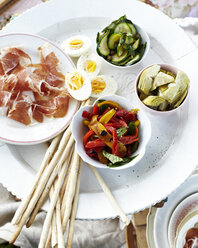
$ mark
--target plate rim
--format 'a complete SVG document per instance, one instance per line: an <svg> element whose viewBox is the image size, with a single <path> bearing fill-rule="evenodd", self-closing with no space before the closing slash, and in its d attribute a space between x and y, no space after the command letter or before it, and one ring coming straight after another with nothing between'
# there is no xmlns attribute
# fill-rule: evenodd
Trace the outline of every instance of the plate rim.
<svg viewBox="0 0 198 248"><path fill-rule="evenodd" d="M156 243L155 236L155 222L157 213L163 208L155 208L153 205L150 209L149 213L147 216L147 221L146 234L147 242L149 246L149 248L159 248ZM196 168L194 172L194 173L181 184L178 188L173 191L170 195L175 193L176 195L177 191L181 191L184 186L185 188L185 184L190 184L191 182L191 180L195 180L198 179L198 172ZM168 217L168 224L172 215L172 214L180 203L181 202L188 197L194 194L194 193L198 193L196 191L191 189L188 193L185 193L185 198L181 196L180 195L180 200L175 204L177 205L172 206L170 215ZM167 240L167 244L169 244L168 235L168 227L167 229L167 234L166 232ZM154 246L150 246L154 244L156 246L152 247ZM167 203L164 204L168 204L168 201Z"/></svg>

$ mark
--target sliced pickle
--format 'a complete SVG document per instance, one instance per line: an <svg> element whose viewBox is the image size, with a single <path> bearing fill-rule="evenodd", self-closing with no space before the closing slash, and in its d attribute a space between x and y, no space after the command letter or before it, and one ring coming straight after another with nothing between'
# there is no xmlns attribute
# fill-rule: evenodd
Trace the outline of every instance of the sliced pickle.
<svg viewBox="0 0 198 248"><path fill-rule="evenodd" d="M155 78L153 84L152 89L150 90L155 90L156 88L160 86L165 85L174 81L174 77L171 76L163 72L159 72Z"/></svg>

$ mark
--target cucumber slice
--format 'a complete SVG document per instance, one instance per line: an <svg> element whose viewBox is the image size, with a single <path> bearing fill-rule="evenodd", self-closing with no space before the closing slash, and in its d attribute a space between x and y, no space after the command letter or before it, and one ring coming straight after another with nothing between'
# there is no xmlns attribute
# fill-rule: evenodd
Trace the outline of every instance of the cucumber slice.
<svg viewBox="0 0 198 248"><path fill-rule="evenodd" d="M129 62L131 60L131 56L127 55L126 59L125 59L117 64L117 65L121 66L125 66L127 62Z"/></svg>
<svg viewBox="0 0 198 248"><path fill-rule="evenodd" d="M104 35L104 32L98 33L100 32L97 33L96 42L98 43L103 35Z"/></svg>
<svg viewBox="0 0 198 248"><path fill-rule="evenodd" d="M110 50L107 44L108 40L108 38L109 32L108 32L104 34L98 43L97 50L98 53L103 56L108 56L110 54Z"/></svg>
<svg viewBox="0 0 198 248"><path fill-rule="evenodd" d="M117 55L120 56L123 54L124 50L124 45L126 36L122 34L117 47Z"/></svg>
<svg viewBox="0 0 198 248"><path fill-rule="evenodd" d="M119 57L123 54L125 49L124 49L123 45L118 44L117 49L117 56Z"/></svg>
<svg viewBox="0 0 198 248"><path fill-rule="evenodd" d="M138 53L137 55L128 62L127 61L126 66L132 65L133 64L140 60L141 58L140 54Z"/></svg>
<svg viewBox="0 0 198 248"><path fill-rule="evenodd" d="M126 35L125 44L127 44L128 45L133 43L134 42L134 38L133 38L132 34L128 34Z"/></svg>
<svg viewBox="0 0 198 248"><path fill-rule="evenodd" d="M139 46L140 42L140 39L137 39L133 44L132 46L135 51Z"/></svg>
<svg viewBox="0 0 198 248"><path fill-rule="evenodd" d="M116 26L117 25L113 22L105 28L104 27L103 32L107 32L108 31L114 32L114 30Z"/></svg>
<svg viewBox="0 0 198 248"><path fill-rule="evenodd" d="M108 41L108 45L109 49L116 49L117 46L120 40L121 36L121 35L117 33L112 33L114 34L111 34Z"/></svg>
<svg viewBox="0 0 198 248"><path fill-rule="evenodd" d="M111 62L115 64L117 64L121 62L127 58L128 54L128 53L126 50L121 56L117 56L117 54L113 55L112 57L112 61Z"/></svg>
<svg viewBox="0 0 198 248"><path fill-rule="evenodd" d="M132 34L132 33L131 29L127 23L123 22L124 23L120 23L116 25L114 32L117 33L123 33Z"/></svg>
<svg viewBox="0 0 198 248"><path fill-rule="evenodd" d="M132 35L134 35L138 32L137 31L135 27L132 23L128 23L129 28L130 27Z"/></svg>

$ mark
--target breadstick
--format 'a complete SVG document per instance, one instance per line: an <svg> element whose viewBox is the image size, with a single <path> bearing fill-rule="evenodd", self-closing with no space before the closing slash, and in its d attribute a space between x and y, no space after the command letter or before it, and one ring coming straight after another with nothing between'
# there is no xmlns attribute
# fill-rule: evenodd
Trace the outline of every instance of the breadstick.
<svg viewBox="0 0 198 248"><path fill-rule="evenodd" d="M52 216L57 200L59 196L60 191L63 181L67 165L65 162L58 177L57 183L55 187L55 190L51 201L50 204L44 223L42 232L39 245L39 248L44 248L45 246L46 241L48 233L50 226L50 224ZM68 150L68 153L71 149L68 144L65 150ZM71 135L69 142L72 141L71 144L73 144L73 138ZM59 165L61 164L62 166L63 161L60 160ZM68 149L68 148L69 146L69 150ZM68 155L67 153L67 157Z"/></svg>
<svg viewBox="0 0 198 248"><path fill-rule="evenodd" d="M96 178L98 182L103 190L105 194L109 200L112 206L119 216L126 226L128 226L130 222L130 220L125 214L116 201L113 195L108 187L105 183L104 181L96 169L96 168L88 164L89 167Z"/></svg>
<svg viewBox="0 0 198 248"><path fill-rule="evenodd" d="M80 182L81 174L81 163L80 161L78 176L76 185L76 189L74 199L73 201L71 215L70 214L69 230L67 239L67 243L66 247L68 248L72 248L72 243L74 232L75 220L77 208L79 195Z"/></svg>
<svg viewBox="0 0 198 248"><path fill-rule="evenodd" d="M65 232L68 221L70 214L72 206L72 202L74 197L75 191L75 189L77 178L79 167L79 156L76 151L76 149L75 149L73 154L71 168L70 176L69 181L69 188L68 186L66 201L62 203L66 207L62 221L63 228L63 232Z"/></svg>
<svg viewBox="0 0 198 248"><path fill-rule="evenodd" d="M51 242L53 248L56 244L57 246L58 240L58 235L56 223L56 215L55 210L52 217L51 228L51 229L49 233L51 234ZM51 202L54 192L54 186L56 183L56 179L53 186L52 184L49 195L50 196L50 200Z"/></svg>
<svg viewBox="0 0 198 248"><path fill-rule="evenodd" d="M59 161L57 167L58 168L60 168L64 161L68 156L74 141L73 137L71 136L67 145L61 157L60 162L58 157L55 161L54 159L55 158L57 153L56 153L54 157L51 161L49 165L46 169L43 177L42 178L42 179L38 185L34 194L29 204L17 227L14 233L12 239L11 237L10 243L14 243L14 242L20 233L21 230L25 223L26 223L27 219L34 208L47 182L50 175L52 171L55 180L56 175L55 170L53 172L54 167L50 166L51 162L54 161L54 162L51 164L55 166L57 163L57 161ZM59 169L56 170L59 171Z"/></svg>
<svg viewBox="0 0 198 248"><path fill-rule="evenodd" d="M56 207L56 222L57 226L58 242L58 248L65 248L64 241L64 237L62 227L61 219L60 206L60 197L58 197Z"/></svg>
<svg viewBox="0 0 198 248"><path fill-rule="evenodd" d="M53 154L56 147L59 141L60 141L61 135L60 135L53 139L49 147L48 148L43 160L40 168L36 176L33 186L32 186L30 191L27 196L23 199L14 216L11 223L14 225L19 223L20 219L21 218L29 203L40 179L48 163L51 158L52 154Z"/></svg>

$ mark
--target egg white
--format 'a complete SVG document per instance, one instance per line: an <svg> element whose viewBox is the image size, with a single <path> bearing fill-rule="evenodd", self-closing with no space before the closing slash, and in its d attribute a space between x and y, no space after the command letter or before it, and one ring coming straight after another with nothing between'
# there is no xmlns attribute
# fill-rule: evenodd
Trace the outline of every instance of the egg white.
<svg viewBox="0 0 198 248"><path fill-rule="evenodd" d="M91 46L91 40L86 36L78 35L80 36L73 36L69 38L62 42L61 47L66 54L72 57L79 57L83 54L87 53L89 50ZM78 39L83 41L83 43L82 47L81 47L77 49L72 49L69 44L72 40L76 40L74 39Z"/></svg>
<svg viewBox="0 0 198 248"><path fill-rule="evenodd" d="M101 59L97 54L91 53L88 53L81 55L77 62L77 68L78 70L82 70L88 75L92 77L97 76L99 73L101 69ZM88 61L94 61L96 64L96 68L94 72L88 72L85 70L86 62Z"/></svg>
<svg viewBox="0 0 198 248"><path fill-rule="evenodd" d="M66 76L66 86L71 96L77 100L82 101L88 99L90 97L92 88L91 87L91 82L88 76L83 72L79 72L83 77L84 83L83 81L83 85L80 89L74 90L72 90L69 86L70 78L73 73L72 71L71 73L67 73Z"/></svg>
<svg viewBox="0 0 198 248"><path fill-rule="evenodd" d="M91 77L91 82L94 79L98 78L102 78L105 82L106 85L104 90L102 92L98 93L91 93L91 97L96 98L107 95L115 94L118 88L117 82L111 77L109 76L103 75L99 75L95 77Z"/></svg>

